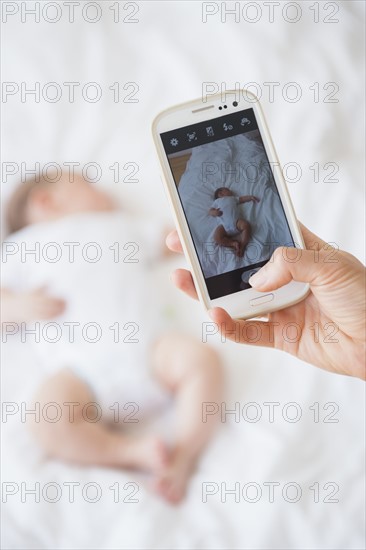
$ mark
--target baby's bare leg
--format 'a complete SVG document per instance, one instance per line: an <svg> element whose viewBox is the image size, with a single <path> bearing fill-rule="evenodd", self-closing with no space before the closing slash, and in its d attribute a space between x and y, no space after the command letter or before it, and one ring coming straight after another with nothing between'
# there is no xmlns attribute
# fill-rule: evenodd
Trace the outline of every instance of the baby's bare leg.
<svg viewBox="0 0 366 550"><path fill-rule="evenodd" d="M217 424L216 416L206 415L207 403L215 404L221 401L221 397L223 385L223 373L218 355L212 348L188 336L170 333L163 336L156 343L153 350L153 370L160 382L176 395L177 419L176 439L169 463L157 480L156 486L158 491L171 502L178 502L183 498L191 474L200 455L210 439Z"/></svg>
<svg viewBox="0 0 366 550"><path fill-rule="evenodd" d="M237 239L230 237L226 232L222 224L216 228L216 229L214 233L214 239L217 244L221 246L228 247L234 249L234 250L236 254L239 250L240 245L237 240Z"/></svg>
<svg viewBox="0 0 366 550"><path fill-rule="evenodd" d="M166 461L167 453L161 441L155 437L134 437L125 435L116 430L112 430L102 418L95 422L91 421L97 409L91 405L86 414L85 404L97 402L84 382L67 369L63 369L45 382L38 391L35 397L35 402L40 402L40 410L48 403L53 402L58 404L62 413L59 422L52 423L41 417L39 424L32 419L31 430L38 441L49 456L63 460L85 465L94 465L112 467L133 468L156 472L160 470Z"/></svg>
<svg viewBox="0 0 366 550"><path fill-rule="evenodd" d="M240 230L239 242L240 246L238 255L241 257L244 255L245 249L250 239L251 235L251 225L247 221L242 219L238 219L237 222L236 226L238 230L239 232Z"/></svg>

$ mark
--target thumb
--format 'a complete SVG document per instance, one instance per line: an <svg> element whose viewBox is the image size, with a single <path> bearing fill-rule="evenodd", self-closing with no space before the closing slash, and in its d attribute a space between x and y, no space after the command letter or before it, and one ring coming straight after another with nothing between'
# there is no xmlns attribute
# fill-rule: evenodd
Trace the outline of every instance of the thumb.
<svg viewBox="0 0 366 550"><path fill-rule="evenodd" d="M275 290L285 285L293 280L295 281L313 284L319 283L324 276L328 264L325 264L321 254L317 251L288 247L279 247L274 252L269 262L249 279L249 284L255 289L261 291Z"/></svg>

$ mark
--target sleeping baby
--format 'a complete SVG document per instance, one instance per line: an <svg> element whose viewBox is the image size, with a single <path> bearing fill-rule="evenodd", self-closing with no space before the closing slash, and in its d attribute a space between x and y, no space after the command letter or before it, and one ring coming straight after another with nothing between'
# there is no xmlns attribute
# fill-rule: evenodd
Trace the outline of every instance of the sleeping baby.
<svg viewBox="0 0 366 550"><path fill-rule="evenodd" d="M161 297L154 286L150 269L154 250L162 250L162 235L151 224L132 217L118 209L109 196L78 175L72 182L63 176L56 182L50 182L41 177L21 184L12 196L7 207L8 224L12 233L4 244L4 250L12 250L3 262L3 281L7 287L1 291L6 303L4 323L44 319L40 326L56 331L57 338L50 333L34 345L44 372L42 384L36 390L34 400L41 407L50 402L57 403L62 413L58 422L49 422L41 416L39 423L32 419L32 432L48 456L80 464L142 470L150 474L156 491L171 503L179 502L183 497L193 470L212 434L215 423L214 416L202 419L203 402L219 402L223 373L215 350L189 336L172 330L162 312ZM176 401L176 438L170 446L158 435L134 430L141 416L170 402L172 398ZM132 418L132 430L117 429L116 420L127 428L126 417ZM23 245L36 253L21 254ZM53 314L57 323L45 323ZM87 417L97 415L97 421Z"/></svg>
<svg viewBox="0 0 366 550"><path fill-rule="evenodd" d="M240 217L238 205L247 202L259 202L258 198L252 195L246 195L238 197L234 195L232 191L227 187L221 187L215 190L214 196L215 200L209 212L210 216L220 217L221 224L216 229L214 235L214 240L218 245L231 248L237 257L243 257L247 245L251 236L251 227L249 222Z"/></svg>

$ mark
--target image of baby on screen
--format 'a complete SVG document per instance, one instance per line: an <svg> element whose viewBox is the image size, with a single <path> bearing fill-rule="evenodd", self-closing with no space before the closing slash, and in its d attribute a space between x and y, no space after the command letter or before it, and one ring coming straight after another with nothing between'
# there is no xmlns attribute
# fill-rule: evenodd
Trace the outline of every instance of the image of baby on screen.
<svg viewBox="0 0 366 550"><path fill-rule="evenodd" d="M209 211L209 215L215 217L220 217L221 222L216 229L214 235L214 240L219 246L231 248L237 257L243 257L247 245L251 236L251 226L249 222L242 217L237 205L250 202L257 203L261 200L253 195L236 196L228 187L220 187L215 191L213 204Z"/></svg>
<svg viewBox="0 0 366 550"><path fill-rule="evenodd" d="M281 245L288 246L294 245L274 178L259 131L255 129L250 131L170 153L168 157L170 166L208 290L212 299L251 287L247 281L252 273L267 262L276 248Z"/></svg>

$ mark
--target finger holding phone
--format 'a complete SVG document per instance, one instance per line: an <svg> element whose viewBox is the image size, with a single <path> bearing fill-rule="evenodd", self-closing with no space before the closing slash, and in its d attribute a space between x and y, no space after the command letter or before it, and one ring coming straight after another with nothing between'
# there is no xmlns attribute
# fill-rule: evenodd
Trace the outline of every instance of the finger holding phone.
<svg viewBox="0 0 366 550"><path fill-rule="evenodd" d="M304 250L300 260L293 263L286 261L281 249L275 252L273 260L269 262L249 281L257 290L263 292L274 290L292 279L309 283L311 291L303 301L284 309L268 314L267 321L251 320L247 321L234 319L222 308L214 308L208 313L225 337L238 343L269 347L287 352L303 360L328 371L357 377L365 380L366 333L365 318L365 267L353 256L346 252L334 249L301 224L301 228L306 246L309 250ZM175 286L192 298L199 299L189 270L178 269L171 275ZM174 231L167 236L167 246L174 252L182 253L183 251L177 232Z"/></svg>

